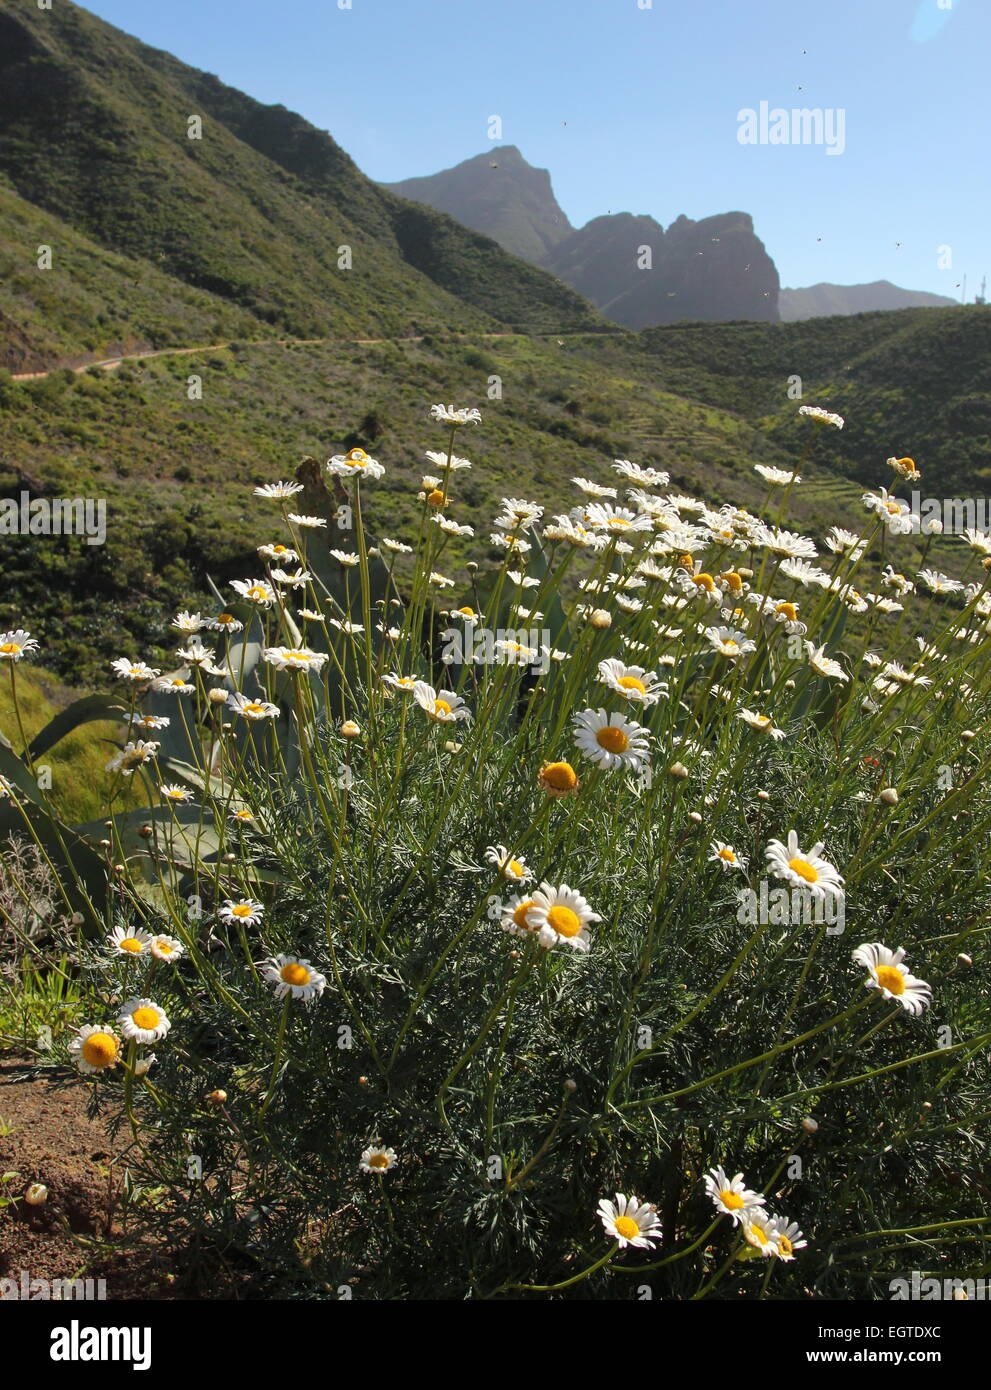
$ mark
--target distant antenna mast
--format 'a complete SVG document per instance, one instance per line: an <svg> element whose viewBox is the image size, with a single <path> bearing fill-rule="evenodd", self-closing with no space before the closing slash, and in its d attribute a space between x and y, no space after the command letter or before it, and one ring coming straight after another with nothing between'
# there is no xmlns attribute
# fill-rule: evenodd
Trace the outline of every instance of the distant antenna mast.
<svg viewBox="0 0 991 1390"><path fill-rule="evenodd" d="M986 296L987 278L986 273L982 279L980 293L979 295L975 297L975 304L982 305L986 305L987 301Z"/></svg>
<svg viewBox="0 0 991 1390"><path fill-rule="evenodd" d="M966 304L966 284L967 278L966 273L963 275L962 290L961 304Z"/></svg>

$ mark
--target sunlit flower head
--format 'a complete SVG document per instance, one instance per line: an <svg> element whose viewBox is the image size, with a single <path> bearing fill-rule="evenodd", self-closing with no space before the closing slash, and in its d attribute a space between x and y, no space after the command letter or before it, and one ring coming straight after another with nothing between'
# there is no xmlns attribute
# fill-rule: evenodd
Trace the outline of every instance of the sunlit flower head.
<svg viewBox="0 0 991 1390"><path fill-rule="evenodd" d="M651 1248L661 1236L661 1223L654 1206L646 1203L640 1203L636 1197L617 1193L614 1202L603 1198L598 1203L597 1213L607 1234L616 1241L621 1250L629 1246L637 1248Z"/></svg>
<svg viewBox="0 0 991 1390"><path fill-rule="evenodd" d="M254 489L254 495L269 500L287 500L304 490L303 484L292 482L281 481L273 484L266 484Z"/></svg>
<svg viewBox="0 0 991 1390"><path fill-rule="evenodd" d="M273 986L276 998L281 999L288 997L308 1003L314 1002L322 993L326 985L326 978L312 967L309 960L290 955L279 954L258 963L257 967L263 980Z"/></svg>
<svg viewBox="0 0 991 1390"><path fill-rule="evenodd" d="M710 848L709 862L717 863L725 871L738 870L745 871L748 861L746 857L739 855L731 845L716 840L711 843Z"/></svg>
<svg viewBox="0 0 991 1390"><path fill-rule="evenodd" d="M844 427L844 418L837 414L828 411L820 407L804 405L799 408L799 413L808 417L819 424L828 424L840 429Z"/></svg>
<svg viewBox="0 0 991 1390"><path fill-rule="evenodd" d="M137 767L145 765L156 757L159 747L158 742L128 741L124 747L107 762L105 770L125 776L131 776Z"/></svg>
<svg viewBox="0 0 991 1390"><path fill-rule="evenodd" d="M765 1199L763 1195L747 1187L741 1172L730 1180L722 1166L711 1168L703 1179L707 1194L719 1211L730 1216L736 1225L763 1206Z"/></svg>
<svg viewBox="0 0 991 1390"><path fill-rule="evenodd" d="M352 448L347 454L334 456L327 460L326 468L334 476L378 479L384 475L385 469L378 461L370 457L363 448Z"/></svg>
<svg viewBox="0 0 991 1390"><path fill-rule="evenodd" d="M152 938L148 932L139 928L116 926L107 941L113 953L134 959L146 955Z"/></svg>
<svg viewBox="0 0 991 1390"><path fill-rule="evenodd" d="M534 876L532 871L526 864L525 859L514 857L512 853L505 845L500 844L486 847L485 856L486 861L496 867L502 877L512 882L523 883L531 880Z"/></svg>
<svg viewBox="0 0 991 1390"><path fill-rule="evenodd" d="M656 673L636 665L629 665L616 658L608 658L598 663L598 679L611 689L633 703L649 706L668 694L668 684L657 679Z"/></svg>
<svg viewBox="0 0 991 1390"><path fill-rule="evenodd" d="M88 1075L97 1073L115 1065L120 1059L120 1039L109 1025L86 1025L79 1028L69 1045L70 1056L81 1073Z"/></svg>
<svg viewBox="0 0 991 1390"><path fill-rule="evenodd" d="M855 963L864 967L869 973L866 987L879 989L885 1000L893 1000L902 1006L909 1014L920 1015L931 1002L931 986L926 982L911 975L902 963L906 954L903 947L892 951L880 942L863 944L853 951L853 959Z"/></svg>
<svg viewBox="0 0 991 1390"><path fill-rule="evenodd" d="M605 709L596 710L588 709L575 715L573 721L575 741L582 753L606 771L625 769L639 770L649 762L649 730L618 713L607 714Z"/></svg>
<svg viewBox="0 0 991 1390"><path fill-rule="evenodd" d="M117 1017L117 1021L126 1040L144 1044L160 1041L169 1032L171 1025L163 1010L149 999L134 997L124 1003Z"/></svg>
<svg viewBox="0 0 991 1390"><path fill-rule="evenodd" d="M253 580L237 580L231 581L231 586L243 599L260 608L270 608L276 601L276 593L272 586L266 580L260 579Z"/></svg>
<svg viewBox="0 0 991 1390"><path fill-rule="evenodd" d="M470 719L470 712L461 697L449 691L437 691L426 682L416 681L413 691L416 702L428 717L435 722L446 723Z"/></svg>
<svg viewBox="0 0 991 1390"><path fill-rule="evenodd" d="M791 830L785 843L775 839L770 842L765 852L770 872L777 878L784 880L792 886L809 891L817 899L828 897L841 900L844 896L843 879L835 867L822 857L823 843L818 841L808 850L803 850L799 844L797 833Z"/></svg>
<svg viewBox="0 0 991 1390"><path fill-rule="evenodd" d="M154 669L142 661L133 661L126 658L120 658L114 660L111 664L112 669L118 678L137 683L151 681L162 675L160 670Z"/></svg>
<svg viewBox="0 0 991 1390"><path fill-rule="evenodd" d="M273 647L263 649L263 659L278 670L301 671L319 671L328 659L328 654L315 652L305 647L299 648Z"/></svg>
<svg viewBox="0 0 991 1390"><path fill-rule="evenodd" d="M556 887L548 882L542 882L539 889L533 892L526 913L526 922L530 930L536 931L540 945L548 950L558 945L566 945L585 953L590 949L589 924L601 920L582 895L565 884Z"/></svg>
<svg viewBox="0 0 991 1390"><path fill-rule="evenodd" d="M362 1172L370 1174L379 1174L387 1172L396 1166L399 1160L395 1150L390 1147L377 1145L366 1148L361 1155L359 1167Z"/></svg>
<svg viewBox="0 0 991 1390"><path fill-rule="evenodd" d="M152 938L149 944L149 953L157 962L176 964L186 948L175 938L164 934L160 934Z"/></svg>
<svg viewBox="0 0 991 1390"><path fill-rule="evenodd" d="M566 761L553 761L543 763L538 775L539 786L552 797L563 797L577 793L580 787L580 781L572 765Z"/></svg>
<svg viewBox="0 0 991 1390"><path fill-rule="evenodd" d="M261 922L265 906L260 902L252 900L226 900L218 914L223 922L229 924L250 926L257 925Z"/></svg>

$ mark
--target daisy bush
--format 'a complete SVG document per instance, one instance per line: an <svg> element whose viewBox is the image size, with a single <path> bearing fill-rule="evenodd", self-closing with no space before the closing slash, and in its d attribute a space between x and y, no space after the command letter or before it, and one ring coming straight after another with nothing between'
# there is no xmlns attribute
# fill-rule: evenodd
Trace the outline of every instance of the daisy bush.
<svg viewBox="0 0 991 1390"><path fill-rule="evenodd" d="M52 1044L119 1129L134 1223L175 1244L193 1281L233 1270L269 1292L322 1298L878 1298L907 1266L972 1278L986 1268L987 976L989 799L987 794L991 604L988 537L960 537L961 581L897 570L908 507L883 487L865 496L863 530L810 537L788 529L788 506L819 429L842 427L840 416L806 407L809 449L793 471L759 468L768 492L760 513L671 492L666 473L620 459L576 480L576 506L557 516L532 499L506 498L495 518L463 517L464 438L485 431L478 410L438 405L417 535L375 538L362 512L387 466L358 448L329 459L324 476L256 488L258 564L207 611L174 617L175 669L164 671L129 652L113 663L114 696L92 698L80 718L118 717L126 733L107 763L106 820L73 831L57 824L33 772L36 753L3 751L5 821L57 867L68 914L57 946L80 978L86 1017ZM16 667L39 643L23 628L0 636L16 700ZM148 791L146 808L121 811L121 787L136 778ZM478 561L449 562L453 541L476 544Z"/></svg>

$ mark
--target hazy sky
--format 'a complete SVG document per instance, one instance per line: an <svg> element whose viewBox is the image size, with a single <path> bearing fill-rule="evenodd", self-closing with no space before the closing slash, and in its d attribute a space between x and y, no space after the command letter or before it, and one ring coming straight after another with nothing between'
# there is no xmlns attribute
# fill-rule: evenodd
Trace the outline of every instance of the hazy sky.
<svg viewBox="0 0 991 1390"><path fill-rule="evenodd" d="M267 103L283 103L330 132L371 178L388 181L435 172L500 143L517 145L530 163L549 169L558 200L575 226L610 210L649 213L667 226L680 212L696 218L734 209L749 211L787 286L881 280L958 297L965 272L969 300L991 268L988 89L991 84L991 0L349 0L238 0L92 0L87 9ZM789 113L799 107L823 113L821 144L804 142ZM787 143L761 143L760 103L768 103L763 138L769 142L776 108L787 112ZM755 111L757 143L741 144L739 112ZM491 116L502 118L502 139L489 140Z"/></svg>

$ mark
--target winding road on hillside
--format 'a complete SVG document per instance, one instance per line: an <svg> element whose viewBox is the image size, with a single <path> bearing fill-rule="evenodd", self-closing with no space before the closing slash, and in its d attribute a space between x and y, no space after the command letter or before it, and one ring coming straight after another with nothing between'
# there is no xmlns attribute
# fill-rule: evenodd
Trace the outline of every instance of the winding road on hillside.
<svg viewBox="0 0 991 1390"><path fill-rule="evenodd" d="M55 371L70 369L76 374L95 368L111 370L128 361L137 361L172 355L193 355L232 348L235 342L244 347L271 346L296 346L319 345L336 342L369 345L391 342L420 342L424 334L389 338L369 338L339 339L335 338L254 340L238 339L220 343L135 352L75 365L59 364L43 371L11 374L12 381L25 381L43 379ZM521 335L510 331L502 331L460 336L497 339ZM581 333L570 332L562 333L545 332L526 336L555 337L559 342L565 336L585 336Z"/></svg>

